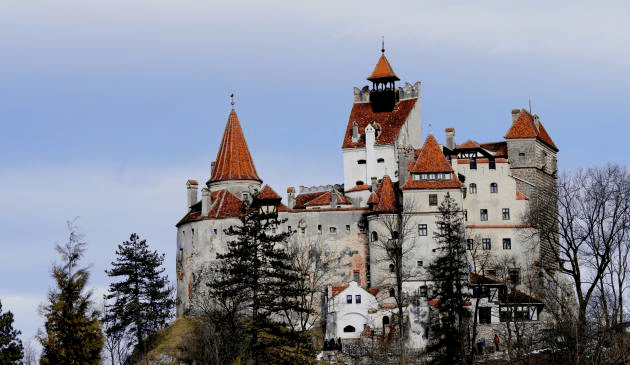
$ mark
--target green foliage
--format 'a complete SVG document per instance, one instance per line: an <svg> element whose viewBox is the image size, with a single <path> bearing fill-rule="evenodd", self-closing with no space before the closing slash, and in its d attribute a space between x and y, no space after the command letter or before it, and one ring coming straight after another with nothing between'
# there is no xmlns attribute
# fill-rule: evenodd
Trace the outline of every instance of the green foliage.
<svg viewBox="0 0 630 365"><path fill-rule="evenodd" d="M0 364L19 364L23 356L23 346L21 340L17 337L21 332L13 328L13 315L9 310L5 313L2 312L2 304L0 301Z"/></svg>
<svg viewBox="0 0 630 365"><path fill-rule="evenodd" d="M113 278L120 278L120 281L110 283L109 292L104 298L112 303L107 305L104 320L107 324L107 336L119 336L126 334L133 338L135 343L141 352L145 351L144 339L166 326L171 317L174 304L173 291L166 275L162 276L165 269L161 267L164 260L164 253L160 256L157 251L150 251L146 240L141 240L137 234L132 233L129 240L119 245L116 251L117 257L110 270L106 270L107 275Z"/></svg>
<svg viewBox="0 0 630 365"><path fill-rule="evenodd" d="M454 199L447 194L439 209L441 213L436 222L437 230L434 237L438 244L436 251L437 256L428 268L436 287L436 297L438 301L436 320L440 322L433 333L434 342L428 347L428 351L434 356L433 364L456 364L462 362L465 352L464 346L465 342L464 319L467 313L464 307L465 296L464 291L467 272L463 217L459 208Z"/></svg>
<svg viewBox="0 0 630 365"><path fill-rule="evenodd" d="M218 301L230 303L234 314L231 318L232 325L245 326L245 332L249 338L249 350L254 361L278 364L288 362L293 364L303 362L312 352L310 337L303 328L290 328L283 322L284 314L290 312L297 313L309 311L298 298L305 296L304 274L295 268L290 257L283 248L290 236L291 232L274 233L274 229L280 224L275 213L262 213L261 211L244 207L240 225L234 225L225 230L226 234L235 238L227 243L227 253L216 256L222 262L215 272L214 279L209 284L210 295Z"/></svg>
<svg viewBox="0 0 630 365"><path fill-rule="evenodd" d="M99 312L92 309L91 292L84 292L89 278L89 272L87 268L77 266L85 251L86 242L82 240L82 236L76 233L73 223L68 222L70 233L68 242L63 245L56 245L55 249L62 258L62 264L53 264L52 274L57 286L48 293L48 303L41 309L46 319L45 326L45 333L39 333L38 338L43 347L40 364L99 364L104 341L99 320Z"/></svg>

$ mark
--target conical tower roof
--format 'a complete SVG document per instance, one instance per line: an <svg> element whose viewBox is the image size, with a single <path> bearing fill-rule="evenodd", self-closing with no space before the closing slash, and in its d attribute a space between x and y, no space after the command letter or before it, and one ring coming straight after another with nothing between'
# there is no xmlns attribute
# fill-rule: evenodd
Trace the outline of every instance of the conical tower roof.
<svg viewBox="0 0 630 365"><path fill-rule="evenodd" d="M227 123L216 159L210 182L228 181L235 180L248 180L261 181L257 173L242 130L240 124L238 116L233 108L229 115Z"/></svg>
<svg viewBox="0 0 630 365"><path fill-rule="evenodd" d="M380 80L387 81L397 81L400 79L396 75L386 57L383 52L376 65L371 75L367 79L373 82Z"/></svg>

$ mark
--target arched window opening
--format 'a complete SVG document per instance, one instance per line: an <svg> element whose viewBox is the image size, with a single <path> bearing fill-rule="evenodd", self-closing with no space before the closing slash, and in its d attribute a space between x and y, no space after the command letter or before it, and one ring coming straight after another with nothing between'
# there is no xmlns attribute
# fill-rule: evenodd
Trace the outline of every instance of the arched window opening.
<svg viewBox="0 0 630 365"><path fill-rule="evenodd" d="M382 320L383 327L385 327L385 326L390 324L390 320L388 316L384 316Z"/></svg>
<svg viewBox="0 0 630 365"><path fill-rule="evenodd" d="M371 234L371 241L374 242L378 241L378 233L375 231L374 230Z"/></svg>
<svg viewBox="0 0 630 365"><path fill-rule="evenodd" d="M493 193L498 193L498 184L494 182L490 184L490 192Z"/></svg>
<svg viewBox="0 0 630 365"><path fill-rule="evenodd" d="M356 162L360 165L363 164L366 164L366 160L365 159L361 159Z"/></svg>
<svg viewBox="0 0 630 365"><path fill-rule="evenodd" d="M393 264L389 264L389 271L393 273L395 270L395 268Z"/></svg>
<svg viewBox="0 0 630 365"><path fill-rule="evenodd" d="M356 186L359 186L364 185L364 182L360 180L359 180L355 182Z"/></svg>
<svg viewBox="0 0 630 365"><path fill-rule="evenodd" d="M476 194L477 192L477 185L475 183L471 183L470 185L469 183L469 193L472 194Z"/></svg>
<svg viewBox="0 0 630 365"><path fill-rule="evenodd" d="M354 327L350 325L344 327L343 331L347 333L350 332L356 332L355 327Z"/></svg>

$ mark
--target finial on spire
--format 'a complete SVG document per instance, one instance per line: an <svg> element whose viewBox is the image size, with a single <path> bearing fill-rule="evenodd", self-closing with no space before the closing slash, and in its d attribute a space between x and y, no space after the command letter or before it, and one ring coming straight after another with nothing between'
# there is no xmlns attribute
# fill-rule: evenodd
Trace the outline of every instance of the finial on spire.
<svg viewBox="0 0 630 365"><path fill-rule="evenodd" d="M385 50L384 45L384 36L382 36L382 47L381 51L384 55Z"/></svg>
<svg viewBox="0 0 630 365"><path fill-rule="evenodd" d="M235 108L234 94L233 93L230 95L231 101L231 107L233 111Z"/></svg>

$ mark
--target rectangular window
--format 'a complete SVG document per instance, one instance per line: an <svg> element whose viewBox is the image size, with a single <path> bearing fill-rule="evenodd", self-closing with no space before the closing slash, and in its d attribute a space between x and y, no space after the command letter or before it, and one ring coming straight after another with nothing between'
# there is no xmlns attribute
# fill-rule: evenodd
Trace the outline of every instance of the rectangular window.
<svg viewBox="0 0 630 365"><path fill-rule="evenodd" d="M491 183L490 186L490 192L493 193L498 193L498 184L496 183Z"/></svg>
<svg viewBox="0 0 630 365"><path fill-rule="evenodd" d="M474 240L472 239L468 239L466 240L467 250L473 250Z"/></svg>
<svg viewBox="0 0 630 365"><path fill-rule="evenodd" d="M464 217L465 221L468 221L468 217L467 210L464 210Z"/></svg>
<svg viewBox="0 0 630 365"><path fill-rule="evenodd" d="M520 269L516 268L517 269L510 269L509 272L509 276L510 280L513 285L518 285L521 283L520 274Z"/></svg>
<svg viewBox="0 0 630 365"><path fill-rule="evenodd" d="M470 169L477 169L477 164L476 160L472 159L470 161L469 167L470 165Z"/></svg>
<svg viewBox="0 0 630 365"><path fill-rule="evenodd" d="M418 232L419 236L427 236L428 233L427 226L426 224L419 224L418 227Z"/></svg>
<svg viewBox="0 0 630 365"><path fill-rule="evenodd" d="M490 160L489 163L489 169L496 169L496 164L495 160Z"/></svg>
<svg viewBox="0 0 630 365"><path fill-rule="evenodd" d="M423 261L419 260L418 262L417 260L417 267L423 267Z"/></svg>
<svg viewBox="0 0 630 365"><path fill-rule="evenodd" d="M352 295L348 295L346 296L347 302L347 304L352 304Z"/></svg>
<svg viewBox="0 0 630 365"><path fill-rule="evenodd" d="M500 307L500 322L511 322L512 318L512 314L511 309L512 308Z"/></svg>
<svg viewBox="0 0 630 365"><path fill-rule="evenodd" d="M291 233L292 232L291 227L292 226L287 226L287 232Z"/></svg>
<svg viewBox="0 0 630 365"><path fill-rule="evenodd" d="M361 304L361 295L355 295L355 303L357 304Z"/></svg>
<svg viewBox="0 0 630 365"><path fill-rule="evenodd" d="M429 194L429 205L432 206L437 206L438 203L437 194Z"/></svg>
<svg viewBox="0 0 630 365"><path fill-rule="evenodd" d="M346 232L350 232L350 225L346 225Z"/></svg>
<svg viewBox="0 0 630 365"><path fill-rule="evenodd" d="M358 271L354 271L353 275L353 279L355 282L359 282L360 280L360 273Z"/></svg>
<svg viewBox="0 0 630 365"><path fill-rule="evenodd" d="M336 234L336 227L332 226L329 228L329 232L334 234L335 232Z"/></svg>
<svg viewBox="0 0 630 365"><path fill-rule="evenodd" d="M490 324L491 322L491 308L489 307L480 307L479 310L479 323L484 324Z"/></svg>
<svg viewBox="0 0 630 365"><path fill-rule="evenodd" d="M322 225L318 225L317 230L318 230L318 234L321 234L322 232Z"/></svg>
<svg viewBox="0 0 630 365"><path fill-rule="evenodd" d="M421 286L420 289L420 293L421 297L425 297L426 298L428 294L427 286Z"/></svg>
<svg viewBox="0 0 630 365"><path fill-rule="evenodd" d="M503 249L506 250L511 250L511 238L503 238Z"/></svg>
<svg viewBox="0 0 630 365"><path fill-rule="evenodd" d="M413 180L416 181L420 181L420 174L413 174L412 177L413 175Z"/></svg>
<svg viewBox="0 0 630 365"><path fill-rule="evenodd" d="M486 209L480 209L480 220L483 221L488 221L488 210Z"/></svg>
<svg viewBox="0 0 630 365"><path fill-rule="evenodd" d="M502 211L502 219L505 220L510 220L510 212L509 208L503 208Z"/></svg>
<svg viewBox="0 0 630 365"><path fill-rule="evenodd" d="M482 249L485 250L491 250L491 239L489 238L483 238L482 241Z"/></svg>

